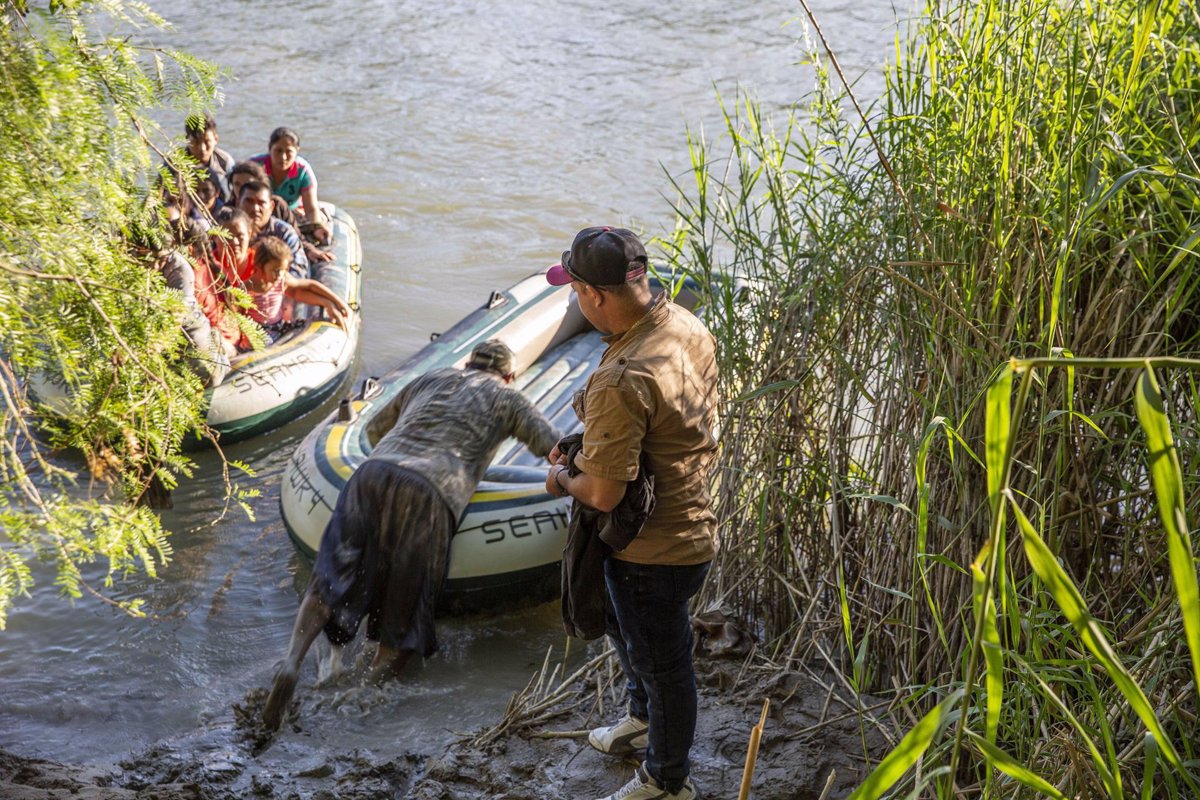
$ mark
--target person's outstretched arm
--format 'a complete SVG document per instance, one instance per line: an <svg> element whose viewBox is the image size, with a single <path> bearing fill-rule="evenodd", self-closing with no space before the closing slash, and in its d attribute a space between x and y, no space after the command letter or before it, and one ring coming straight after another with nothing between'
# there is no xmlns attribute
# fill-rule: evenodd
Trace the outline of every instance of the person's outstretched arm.
<svg viewBox="0 0 1200 800"><path fill-rule="evenodd" d="M321 213L318 198L317 185L315 180L307 186L301 189L300 195L305 211L306 220L313 225L312 235L321 243L327 243L330 238L330 231L328 227L321 219Z"/></svg>
<svg viewBox="0 0 1200 800"><path fill-rule="evenodd" d="M288 275L286 282L286 294L296 301L324 308L332 319L339 327L346 328L346 318L351 311L346 304L325 285L313 279L303 279Z"/></svg>
<svg viewBox="0 0 1200 800"><path fill-rule="evenodd" d="M511 403L510 434L525 444L536 456L546 457L561 438L560 434L539 410L523 395L515 389L509 389Z"/></svg>

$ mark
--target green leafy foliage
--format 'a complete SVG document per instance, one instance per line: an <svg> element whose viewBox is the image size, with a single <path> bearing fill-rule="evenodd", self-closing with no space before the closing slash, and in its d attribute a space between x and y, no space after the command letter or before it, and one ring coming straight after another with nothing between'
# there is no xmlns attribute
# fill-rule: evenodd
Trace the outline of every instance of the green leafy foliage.
<svg viewBox="0 0 1200 800"><path fill-rule="evenodd" d="M98 560L106 564L103 585L134 572L153 574L171 556L166 536L154 514L136 503L152 486L171 487L191 466L179 452L182 438L203 426L203 388L182 364L187 345L178 323L180 297L165 287L160 274L132 256L125 240L132 229L155 224L146 217L146 175L172 147L150 120L150 111L168 105L185 114L213 104L216 69L187 55L139 45L137 31L165 23L144 5L116 0L62 2L43 7L7 2L0 11L0 401L0 629L13 600L31 589L30 558L47 558L57 563L59 590L72 597L97 589L85 581L80 566ZM70 400L49 410L32 399L30 385L46 379L61 384ZM70 458L47 458L47 448L81 452L89 480L78 479L79 465Z"/></svg>

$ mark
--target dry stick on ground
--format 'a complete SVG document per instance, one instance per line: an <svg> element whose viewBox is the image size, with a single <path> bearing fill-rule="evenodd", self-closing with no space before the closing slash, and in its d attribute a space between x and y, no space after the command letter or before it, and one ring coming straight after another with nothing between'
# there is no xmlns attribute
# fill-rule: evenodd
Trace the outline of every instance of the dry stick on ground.
<svg viewBox="0 0 1200 800"><path fill-rule="evenodd" d="M892 705L892 701L886 701L870 706L863 707L861 711L851 711L835 717L824 718L822 721L790 733L784 739L793 740L803 738L824 728L829 725Z"/></svg>
<svg viewBox="0 0 1200 800"><path fill-rule="evenodd" d="M539 675L532 677L526 687L511 698L503 719L496 725L480 734L472 740L471 745L477 747L491 743L520 726L525 727L540 722L565 711L583 701L574 685L585 675L592 672L611 656L613 651L609 647L552 688L545 679L552 648L548 652ZM570 699L575 694L574 702L557 709L553 707ZM557 673L557 667L552 675Z"/></svg>
<svg viewBox="0 0 1200 800"><path fill-rule="evenodd" d="M819 800L827 800L831 793L837 773L836 769L831 769L823 789L819 797Z"/></svg>
<svg viewBox="0 0 1200 800"><path fill-rule="evenodd" d="M763 700L762 712L758 724L752 729L739 792L739 800L748 800L750 788L759 747L770 704L769 698Z"/></svg>

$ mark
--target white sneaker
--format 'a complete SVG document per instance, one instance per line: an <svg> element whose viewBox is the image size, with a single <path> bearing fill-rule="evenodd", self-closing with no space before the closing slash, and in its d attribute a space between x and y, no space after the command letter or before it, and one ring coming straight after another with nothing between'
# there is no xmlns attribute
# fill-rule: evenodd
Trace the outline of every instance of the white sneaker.
<svg viewBox="0 0 1200 800"><path fill-rule="evenodd" d="M695 787L690 778L686 779L682 788L677 793L670 793L659 786L657 782L646 773L644 766L640 766L635 772L634 776L626 785L616 792L599 800L695 800L698 796Z"/></svg>
<svg viewBox="0 0 1200 800"><path fill-rule="evenodd" d="M648 746L648 722L627 715L614 725L591 730L588 737L589 744L598 751L609 755L622 756L631 754L638 750L645 750Z"/></svg>

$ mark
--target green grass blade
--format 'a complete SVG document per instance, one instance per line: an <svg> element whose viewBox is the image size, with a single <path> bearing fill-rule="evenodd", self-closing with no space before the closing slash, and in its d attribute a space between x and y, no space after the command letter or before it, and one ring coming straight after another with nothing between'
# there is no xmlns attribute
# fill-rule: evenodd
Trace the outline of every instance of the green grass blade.
<svg viewBox="0 0 1200 800"><path fill-rule="evenodd" d="M991 543L988 542L971 565L973 584L973 609L976 620L982 619L982 649L987 667L986 680L986 734L988 742L995 744L1004 694L1003 675L1003 657L996 620L996 606L990 592L984 567L991 552Z"/></svg>
<svg viewBox="0 0 1200 800"><path fill-rule="evenodd" d="M1083 217L1081 222L1085 222L1105 209L1112 200L1119 195L1127 183L1136 178L1140 178L1144 176L1155 176L1174 177L1176 173L1170 166L1159 166L1139 167L1124 173L1117 178L1092 200L1084 210Z"/></svg>
<svg viewBox="0 0 1200 800"><path fill-rule="evenodd" d="M1158 748L1154 737L1148 734L1144 738L1145 757L1141 793L1141 800L1152 800L1154 780L1157 769L1158 755Z"/></svg>
<svg viewBox="0 0 1200 800"><path fill-rule="evenodd" d="M758 387L736 398L733 402L738 403L747 402L769 394L788 391L797 387L800 382L796 380L785 380L783 381L777 381L767 385Z"/></svg>
<svg viewBox="0 0 1200 800"><path fill-rule="evenodd" d="M939 430L950 427L948 419L943 416L937 416L927 425L918 448L917 456L914 468L918 494L916 552L916 563L926 604L937 629L939 640L947 654L951 653L942 618L941 609L935 601L929 583L927 566L929 521L929 500L931 488L927 476L927 463L932 440ZM949 444L953 447L953 438L948 436Z"/></svg>
<svg viewBox="0 0 1200 800"><path fill-rule="evenodd" d="M1096 620L1091 616L1081 595L1052 552L1014 501L1009 502L1020 528L1026 556L1031 566L1075 629L1086 647L1096 658L1135 712L1158 742L1162 753L1173 766L1183 771L1182 761L1167 736L1146 695L1125 667L1111 646Z"/></svg>
<svg viewBox="0 0 1200 800"><path fill-rule="evenodd" d="M1186 639L1191 655L1194 689L1200 694L1200 589L1197 584L1197 566L1189 535L1182 470L1160 390L1152 369L1146 369L1137 383L1136 408L1139 421L1148 439L1150 472L1167 541L1169 560L1177 597L1180 605Z"/></svg>
<svg viewBox="0 0 1200 800"><path fill-rule="evenodd" d="M1011 424L1011 403L1013 368L1010 362L1004 366L1000 373L993 381L987 390L985 434L986 448L986 461L989 499L993 517L1000 511L1002 502L1002 491L1005 480Z"/></svg>
<svg viewBox="0 0 1200 800"><path fill-rule="evenodd" d="M962 695L962 690L957 690L940 703L920 720L876 767L861 785L849 796L849 800L877 800L892 788L896 783L923 755L951 717Z"/></svg>
<svg viewBox="0 0 1200 800"><path fill-rule="evenodd" d="M1041 793L1056 800L1068 800L1066 796L1043 778L1019 763L1003 750L968 729L967 735L980 750L990 765L1010 776L1025 787Z"/></svg>
<svg viewBox="0 0 1200 800"><path fill-rule="evenodd" d="M1125 796L1121 781L1119 766L1114 758L1112 770L1106 763L1090 732L1081 722L1055 690L1041 677L1036 670L1018 655L1013 655L1013 662L1018 665L1041 690L1043 695L1071 725L1087 748L1094 766L1109 797L1113 800L1122 800ZM1153 737L1148 737L1149 741L1153 742Z"/></svg>
<svg viewBox="0 0 1200 800"><path fill-rule="evenodd" d="M1162 0L1154 0L1153 4L1149 2L1144 9L1135 38L1133 59L1125 83L1126 88L1122 101L1122 108L1127 107L1130 96L1137 84L1138 75L1152 31L1157 20Z"/></svg>
<svg viewBox="0 0 1200 800"><path fill-rule="evenodd" d="M848 592L845 585L844 570L839 563L837 574L837 585L845 645L848 653L855 653L852 623L848 599ZM857 678L857 674L851 677Z"/></svg>

